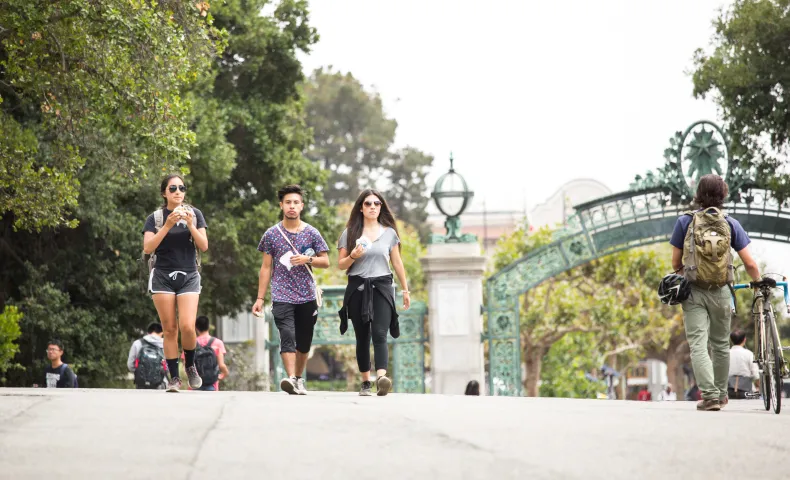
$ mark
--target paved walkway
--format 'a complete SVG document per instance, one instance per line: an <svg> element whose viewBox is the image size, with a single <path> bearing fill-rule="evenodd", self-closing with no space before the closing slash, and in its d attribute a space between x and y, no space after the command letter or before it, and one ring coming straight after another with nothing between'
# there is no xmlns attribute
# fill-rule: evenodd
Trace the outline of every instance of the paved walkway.
<svg viewBox="0 0 790 480"><path fill-rule="evenodd" d="M787 478L790 474L790 415L764 412L759 401L734 402L721 412L696 412L691 402L648 403L586 400L507 398L393 394L386 397L359 397L354 394L312 392L306 397L290 397L282 393L222 392L187 392L175 395L157 391L0 389L0 479L247 479L502 479L567 478L571 479L766 478Z"/></svg>

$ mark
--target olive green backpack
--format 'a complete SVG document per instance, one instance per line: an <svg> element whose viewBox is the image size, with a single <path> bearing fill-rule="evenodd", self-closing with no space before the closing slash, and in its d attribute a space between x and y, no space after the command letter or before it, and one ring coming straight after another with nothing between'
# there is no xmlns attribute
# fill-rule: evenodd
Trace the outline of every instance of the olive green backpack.
<svg viewBox="0 0 790 480"><path fill-rule="evenodd" d="M704 287L721 287L734 283L733 256L731 246L731 228L726 219L727 215L717 208L712 207L695 212L686 212L692 219L687 230L683 246L683 254L684 276L690 283Z"/></svg>

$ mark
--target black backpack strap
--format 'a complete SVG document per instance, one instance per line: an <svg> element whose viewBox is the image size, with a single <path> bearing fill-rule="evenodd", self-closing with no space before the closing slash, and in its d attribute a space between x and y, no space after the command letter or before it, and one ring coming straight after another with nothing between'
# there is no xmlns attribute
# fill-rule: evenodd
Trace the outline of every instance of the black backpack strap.
<svg viewBox="0 0 790 480"><path fill-rule="evenodd" d="M206 347L210 348L213 343L215 339L215 337L210 337L210 340L207 342Z"/></svg>

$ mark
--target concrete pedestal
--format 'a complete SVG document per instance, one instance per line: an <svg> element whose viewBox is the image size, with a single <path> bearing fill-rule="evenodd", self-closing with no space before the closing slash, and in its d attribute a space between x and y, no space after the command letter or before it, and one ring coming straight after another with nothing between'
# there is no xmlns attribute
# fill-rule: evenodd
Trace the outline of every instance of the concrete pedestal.
<svg viewBox="0 0 790 480"><path fill-rule="evenodd" d="M485 392L483 347L481 341L483 326L481 308L483 300L482 283L486 259L481 255L478 243L429 244L427 255L421 259L429 293L429 314L431 369L432 380L431 393L448 394L463 394L469 380L479 381L481 392Z"/></svg>

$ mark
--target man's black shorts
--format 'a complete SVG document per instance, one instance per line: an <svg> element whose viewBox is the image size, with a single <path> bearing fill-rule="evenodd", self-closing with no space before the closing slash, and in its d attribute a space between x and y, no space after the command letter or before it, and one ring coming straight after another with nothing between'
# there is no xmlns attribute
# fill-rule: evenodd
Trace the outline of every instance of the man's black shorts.
<svg viewBox="0 0 790 480"><path fill-rule="evenodd" d="M308 353L311 346L314 328L318 317L318 309L316 301L311 301L303 304L293 304L281 302L273 302L272 311L276 325L280 334L281 353L289 353L297 351L304 353Z"/></svg>

